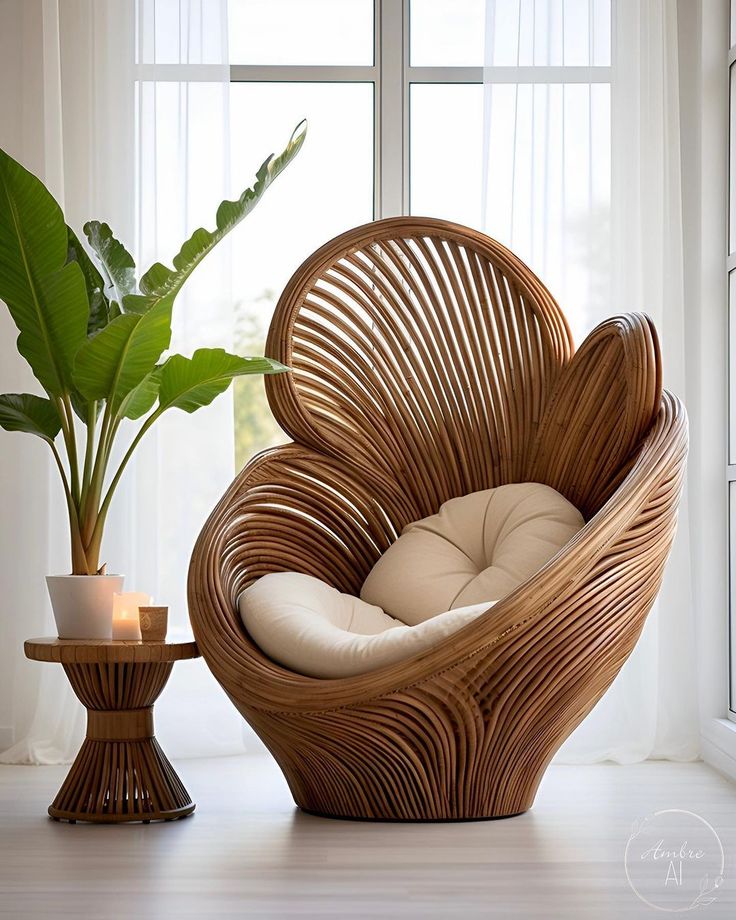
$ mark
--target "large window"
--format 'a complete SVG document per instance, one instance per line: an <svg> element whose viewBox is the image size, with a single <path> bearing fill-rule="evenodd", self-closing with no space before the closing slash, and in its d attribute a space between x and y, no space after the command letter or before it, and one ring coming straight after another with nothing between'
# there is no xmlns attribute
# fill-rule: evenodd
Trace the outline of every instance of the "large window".
<svg viewBox="0 0 736 920"><path fill-rule="evenodd" d="M562 301L578 338L607 313L610 188L611 50L611 0L342 0L229 0L232 163L235 186L246 184L264 144L276 150L288 128L307 116L311 129L298 165L288 170L269 194L270 204L243 249L249 256L235 266L234 290L238 299L237 342L240 351L261 349L275 301L291 273L310 252L336 234L371 219L407 213L441 217L481 228L511 247L534 268ZM241 380L236 386L236 454L239 467L256 451L282 438L267 410L261 380Z"/></svg>

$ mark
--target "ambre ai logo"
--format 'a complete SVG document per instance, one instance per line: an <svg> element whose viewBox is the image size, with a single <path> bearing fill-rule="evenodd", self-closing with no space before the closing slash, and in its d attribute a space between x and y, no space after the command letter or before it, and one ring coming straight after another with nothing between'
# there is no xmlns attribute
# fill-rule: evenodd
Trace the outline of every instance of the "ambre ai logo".
<svg viewBox="0 0 736 920"><path fill-rule="evenodd" d="M691 812L677 809L661 810L635 822L625 850L625 868L628 881L635 894L650 907L669 912L682 912L705 907L717 900L719 889L723 883L723 875L725 862L723 846L717 833L705 819Z"/></svg>

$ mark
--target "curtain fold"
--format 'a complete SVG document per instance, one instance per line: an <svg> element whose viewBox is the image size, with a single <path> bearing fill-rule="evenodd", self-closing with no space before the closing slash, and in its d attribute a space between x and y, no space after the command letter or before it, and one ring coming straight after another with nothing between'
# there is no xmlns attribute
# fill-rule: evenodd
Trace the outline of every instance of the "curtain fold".
<svg viewBox="0 0 736 920"><path fill-rule="evenodd" d="M131 51L134 33L133 6L113 0L11 0L3 6L2 34L10 47L0 58L2 85L18 87L16 110L0 120L0 144L45 182L64 209L68 222L80 232L83 222L94 215L112 221L124 239L133 227L130 191L133 174L127 153L133 138L132 108L126 89L133 79ZM1 763L55 763L68 761L75 754L84 731L84 711L74 696L61 668L46 668L23 659L23 639L33 636L56 634L45 586L44 574L69 572L69 538L61 486L44 444L33 439L3 432L3 459L9 467L2 479L4 517L3 538L12 541L1 559L3 585L12 585L2 617L3 640L0 644L0 670L8 686L0 724L4 723ZM3 309L1 345L4 389L39 391L37 383L15 353L15 328ZM104 550L123 567L128 537L112 523Z"/></svg>
<svg viewBox="0 0 736 920"><path fill-rule="evenodd" d="M140 271L156 261L170 262L182 242L199 226L213 227L216 206L230 196L229 81L226 0L4 0L0 38L0 76L4 86L19 86L19 98L2 97L0 144L48 183L78 234L87 218L104 220L135 255ZM5 511L1 565L4 595L0 657L0 762L59 763L73 758L84 732L84 711L69 688L63 669L24 660L21 647L25 637L55 633L43 575L68 571L68 541L61 489L40 441L2 432L0 491ZM126 590L143 590L170 607L170 636L189 633L185 582L191 549L204 519L234 476L233 401L223 396L194 418L183 412L170 412L147 435L121 483L107 525L103 559L126 576ZM244 748L243 722L201 660L179 664L157 708L157 733L170 756L213 755L241 752ZM176 302L171 350L189 355L197 346L231 346L233 325L229 255L225 244L197 271ZM0 329L0 376L8 392L37 387L15 350L14 326L3 310ZM129 439L134 428L131 423L121 440Z"/></svg>
<svg viewBox="0 0 736 920"><path fill-rule="evenodd" d="M677 0L617 0L612 10L607 0L578 2L571 17L564 0L487 0L484 105L483 209L486 232L508 245L538 273L566 312L578 345L595 324L616 312L643 311L654 317L663 347L665 385L686 402L685 355L677 23ZM636 648L613 686L558 754L558 762L584 763L608 760L624 763L651 758L694 759L699 749L687 497L681 507L678 533L658 600ZM492 66L497 65L611 67L610 76L591 83L494 84Z"/></svg>

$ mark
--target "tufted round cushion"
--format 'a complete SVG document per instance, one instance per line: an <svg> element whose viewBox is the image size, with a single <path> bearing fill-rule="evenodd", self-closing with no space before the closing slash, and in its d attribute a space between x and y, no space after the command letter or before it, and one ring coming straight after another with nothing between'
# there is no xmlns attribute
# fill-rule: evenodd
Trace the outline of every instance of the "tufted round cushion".
<svg viewBox="0 0 736 920"><path fill-rule="evenodd" d="M291 572L266 574L242 593L238 602L242 619L251 638L275 661L301 674L322 678L348 677L403 660L436 645L491 608L493 604L544 565L584 525L581 514L552 488L535 483L502 486L447 501L436 515L409 525L374 567L363 585L360 598L348 595L312 576Z"/></svg>
<svg viewBox="0 0 736 920"><path fill-rule="evenodd" d="M265 575L242 593L239 604L242 619L252 639L273 659L299 673L320 678L341 678L363 673L404 659L438 644L493 605L489 602L445 613L415 627L410 627L387 615L384 611L353 596L341 593L321 580L304 574L288 572Z"/></svg>
<svg viewBox="0 0 736 920"><path fill-rule="evenodd" d="M554 556L584 524L581 514L573 505L551 487L538 483L521 483L507 485L458 497L443 504L437 514L408 525L396 541L375 564L362 587L360 598L409 625L416 625L444 611L503 597L525 581Z"/></svg>

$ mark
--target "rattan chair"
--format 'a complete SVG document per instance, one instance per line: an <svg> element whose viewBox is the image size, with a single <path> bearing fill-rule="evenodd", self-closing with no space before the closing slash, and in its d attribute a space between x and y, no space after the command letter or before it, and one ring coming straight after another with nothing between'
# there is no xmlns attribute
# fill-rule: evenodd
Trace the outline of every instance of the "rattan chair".
<svg viewBox="0 0 736 920"><path fill-rule="evenodd" d="M321 815L375 819L424 820L488 818L514 815L531 807L540 778L557 748L600 700L633 648L659 587L674 533L687 447L687 416L678 400L662 389L657 333L644 314L619 315L597 326L575 354L568 325L552 296L530 270L502 245L471 229L438 220L398 217L359 227L327 243L298 269L278 301L266 353L293 367L292 373L265 379L271 409L294 442L259 454L239 475L212 513L196 544L189 575L190 615L197 643L215 677L279 762L298 806ZM582 511L587 524L545 567L450 641L399 664L347 679L321 680L294 674L268 659L248 637L235 602L246 585L268 572L292 570L317 576L345 592L357 593L373 564L407 523L433 513L450 497L516 481L538 481L556 488Z"/></svg>

